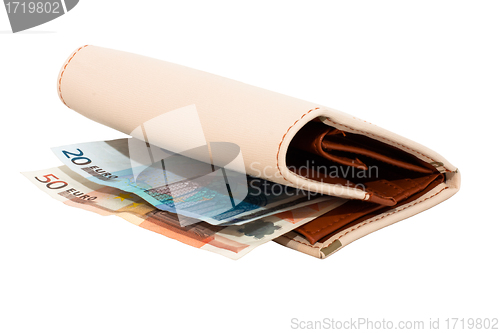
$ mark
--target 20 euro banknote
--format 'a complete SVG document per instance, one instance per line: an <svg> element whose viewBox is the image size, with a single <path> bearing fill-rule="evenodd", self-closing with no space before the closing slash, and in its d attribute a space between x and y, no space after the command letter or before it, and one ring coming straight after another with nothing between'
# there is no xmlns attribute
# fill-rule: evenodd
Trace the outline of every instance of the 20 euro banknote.
<svg viewBox="0 0 500 333"><path fill-rule="evenodd" d="M329 200L330 198L235 172L179 154L174 154L163 149L148 145L139 140L131 138L75 144L52 148L57 157L72 170L90 181L103 185L117 188L123 191L133 193L147 201L158 209L176 213L183 217L180 221L183 226L198 222L200 220L216 225L242 224L285 211ZM131 147L143 145L147 152L130 157ZM243 192L242 199L236 201L236 192ZM136 161L143 158L147 161ZM155 160L155 156L161 156Z"/></svg>

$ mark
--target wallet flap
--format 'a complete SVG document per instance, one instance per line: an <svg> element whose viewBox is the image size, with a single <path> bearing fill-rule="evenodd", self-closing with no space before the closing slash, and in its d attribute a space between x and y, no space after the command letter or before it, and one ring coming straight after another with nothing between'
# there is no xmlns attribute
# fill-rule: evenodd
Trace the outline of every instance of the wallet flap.
<svg viewBox="0 0 500 333"><path fill-rule="evenodd" d="M339 137L349 133L361 135L389 146L393 146L446 173L457 170L438 154L412 141L336 110L204 72L171 63L129 53L93 46L83 46L75 51L62 66L58 79L58 94L64 104L83 115L98 122L128 134L162 115L194 105L196 109L206 142L228 142L236 144L241 150L247 174L302 189L345 198L366 200L392 206L394 201L363 188L351 186L343 181L335 182L321 182L290 170L287 164L287 154L291 141L306 124L319 121L329 129L315 136L321 144L315 148L317 153L335 163L363 170L368 167L364 159L368 158L407 167L404 161L374 151L370 152L360 144L331 141L333 136ZM156 131L148 140L168 150L182 150L182 143L195 137L199 137L199 133L190 132L188 125L184 131ZM359 157L346 156L346 150ZM418 163L409 163L418 168Z"/></svg>

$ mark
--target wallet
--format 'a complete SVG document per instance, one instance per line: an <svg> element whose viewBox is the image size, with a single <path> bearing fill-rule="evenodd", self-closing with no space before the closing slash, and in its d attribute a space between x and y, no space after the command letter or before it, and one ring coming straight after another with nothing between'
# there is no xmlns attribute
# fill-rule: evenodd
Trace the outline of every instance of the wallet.
<svg viewBox="0 0 500 333"><path fill-rule="evenodd" d="M242 154L246 173L251 176L262 178L300 190L349 199L346 203L311 221L275 239L277 243L319 258L325 258L355 240L377 230L427 209L447 199L458 191L460 184L459 170L434 151L408 139L350 115L328 107L294 98L219 76L179 65L134 54L95 46L86 45L77 49L65 62L58 76L57 88L60 99L65 105L86 117L130 135L144 124L164 114L195 105L206 142L230 142L238 146ZM185 144L198 134L190 133L189 124L179 124L179 130L155 131L147 140L157 146L174 151L182 151Z"/></svg>

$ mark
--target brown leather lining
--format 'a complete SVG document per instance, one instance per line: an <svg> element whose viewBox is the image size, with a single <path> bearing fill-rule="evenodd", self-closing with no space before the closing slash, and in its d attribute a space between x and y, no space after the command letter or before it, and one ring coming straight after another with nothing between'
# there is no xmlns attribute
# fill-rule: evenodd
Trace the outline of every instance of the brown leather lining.
<svg viewBox="0 0 500 333"><path fill-rule="evenodd" d="M357 147L352 145L348 145L344 143L340 143L327 140L322 142L322 148L327 151L331 154L332 151L347 152L349 153L367 156L392 165L414 171L428 174L433 172L432 171L424 167L407 162L396 159L367 149L363 147ZM358 160L359 163L363 163L362 162Z"/></svg>
<svg viewBox="0 0 500 333"><path fill-rule="evenodd" d="M325 136L331 135L332 131L337 131L337 130L329 126L314 121L305 125L295 136L291 144L292 148L296 148L322 157L333 162L335 162L345 166L352 166L366 171L367 166L357 158L353 159L332 154L326 151L324 147Z"/></svg>
<svg viewBox="0 0 500 333"><path fill-rule="evenodd" d="M301 176L315 181L341 185L365 190L371 196L366 200L378 204L392 206L398 203L397 192L387 190L387 186L395 186L401 189L411 187L411 180L438 173L435 167L400 149L362 135L344 132L317 121L312 121L305 125L294 137L288 149L286 160L289 169ZM383 184L385 182L397 182L390 185Z"/></svg>
<svg viewBox="0 0 500 333"><path fill-rule="evenodd" d="M414 194L406 199L400 202L396 205L392 207L381 206L379 210L375 210L357 219L338 227L335 231L325 236L316 242L321 242L325 241L329 238L335 233L337 233L357 225L362 222L387 211L404 205L416 200L424 195L433 189L444 181L444 174L439 174L437 178L428 185L424 190Z"/></svg>
<svg viewBox="0 0 500 333"><path fill-rule="evenodd" d="M421 181L417 187L410 191L406 190L400 197L401 198L395 206L390 207L382 205L378 205L370 202L357 200L352 200L304 225L294 230L307 239L311 244L328 239L334 234L349 227L388 210L395 208L410 202L423 195L441 183L442 183L444 178L442 174L435 174L424 177L427 179Z"/></svg>
<svg viewBox="0 0 500 333"><path fill-rule="evenodd" d="M318 181L363 189L371 195L367 201L352 200L337 208L294 230L313 243L327 239L332 235L349 226L416 199L444 181L444 176L438 172L435 167L400 149L362 135L347 133L331 127L316 120L307 124L299 131L291 142L287 156L287 165L291 171L304 177ZM371 170L376 170L375 174L371 174Z"/></svg>

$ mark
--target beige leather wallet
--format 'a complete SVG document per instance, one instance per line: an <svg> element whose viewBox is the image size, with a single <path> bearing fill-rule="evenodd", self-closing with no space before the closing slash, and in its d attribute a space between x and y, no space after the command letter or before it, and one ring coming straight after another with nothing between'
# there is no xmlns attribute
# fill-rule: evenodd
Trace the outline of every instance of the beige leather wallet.
<svg viewBox="0 0 500 333"><path fill-rule="evenodd" d="M66 61L59 74L57 88L61 101L70 108L89 118L125 133L129 134L146 122L171 111L195 104L207 142L232 142L240 147L247 174L299 189L350 199L347 203L275 240L281 244L319 258L325 258L360 237L429 208L450 197L458 191L460 183L459 170L437 153L417 143L340 111L190 68L134 54L87 45L76 50ZM166 133L153 134L148 140L158 146L180 151L186 140L190 140L192 133L184 131L173 136Z"/></svg>

